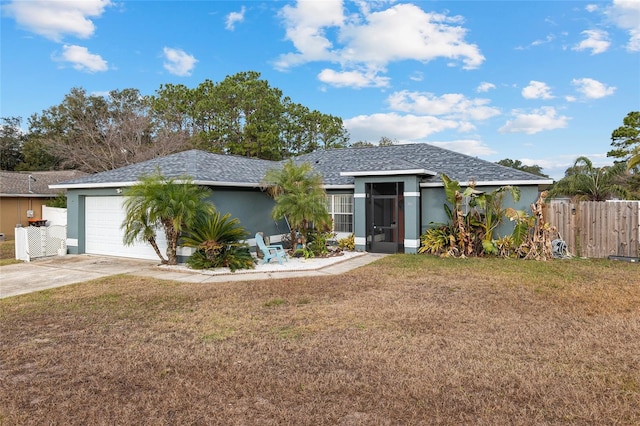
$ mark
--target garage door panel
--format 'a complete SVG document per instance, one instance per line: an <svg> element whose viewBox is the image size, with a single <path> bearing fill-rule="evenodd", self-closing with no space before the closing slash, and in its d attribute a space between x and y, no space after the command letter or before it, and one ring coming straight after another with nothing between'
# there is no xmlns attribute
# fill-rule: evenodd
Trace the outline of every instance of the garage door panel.
<svg viewBox="0 0 640 426"><path fill-rule="evenodd" d="M160 260L150 244L138 242L131 246L125 246L123 242L124 232L121 227L126 215L123 207L124 197L116 196L112 197L85 197L85 253L92 254L106 255L156 260ZM163 230L159 229L157 233L157 239L161 252L165 254L167 245Z"/></svg>

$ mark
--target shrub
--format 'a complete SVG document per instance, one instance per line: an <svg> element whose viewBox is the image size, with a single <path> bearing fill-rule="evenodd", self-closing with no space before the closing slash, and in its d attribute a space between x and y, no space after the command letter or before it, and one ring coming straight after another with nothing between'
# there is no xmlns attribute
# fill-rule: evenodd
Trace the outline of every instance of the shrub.
<svg viewBox="0 0 640 426"><path fill-rule="evenodd" d="M447 225L444 225L428 229L421 236L421 246L418 251L420 253L424 253L445 256L451 256L457 253L457 248L455 232L451 226Z"/></svg>
<svg viewBox="0 0 640 426"><path fill-rule="evenodd" d="M347 237L338 240L338 247L343 250L352 251L356 250L355 249L355 238L354 234L352 234Z"/></svg>
<svg viewBox="0 0 640 426"><path fill-rule="evenodd" d="M233 271L240 269L253 269L255 264L248 245L240 241L245 239L248 234L236 217L232 219L229 213L221 217L219 211L211 215L202 215L197 219L193 228L188 230L182 241L184 246L197 248L196 252L187 261L188 265L195 269L204 269L220 267L228 267Z"/></svg>
<svg viewBox="0 0 640 426"><path fill-rule="evenodd" d="M50 200L45 204L49 207L56 208L66 208L67 206L67 198L65 194L61 193L59 193L56 197L56 198Z"/></svg>
<svg viewBox="0 0 640 426"><path fill-rule="evenodd" d="M325 256L329 253L328 246L328 241L334 235L330 232L319 231L315 230L309 230L306 234L306 248L315 256Z"/></svg>
<svg viewBox="0 0 640 426"><path fill-rule="evenodd" d="M243 243L220 244L213 241L208 241L201 244L195 253L187 260L187 264L194 269L207 269L223 267L228 267L233 272L239 269L253 269L255 265L254 259L247 244Z"/></svg>

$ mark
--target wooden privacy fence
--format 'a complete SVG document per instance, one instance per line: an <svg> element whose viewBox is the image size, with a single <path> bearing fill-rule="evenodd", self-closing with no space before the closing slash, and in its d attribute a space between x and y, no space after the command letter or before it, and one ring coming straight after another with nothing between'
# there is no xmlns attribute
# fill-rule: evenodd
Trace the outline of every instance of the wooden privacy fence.
<svg viewBox="0 0 640 426"><path fill-rule="evenodd" d="M558 237L566 242L569 253L573 255L590 258L605 258L612 256L639 258L639 248L640 226L639 219L640 201L626 201L604 202L583 201L578 203L568 202L554 202L544 205L544 216L546 221L557 229Z"/></svg>

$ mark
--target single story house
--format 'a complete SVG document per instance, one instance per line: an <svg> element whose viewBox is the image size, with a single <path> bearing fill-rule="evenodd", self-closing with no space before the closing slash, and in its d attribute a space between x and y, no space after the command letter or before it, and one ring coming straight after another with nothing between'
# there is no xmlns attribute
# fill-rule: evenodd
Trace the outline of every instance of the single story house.
<svg viewBox="0 0 640 426"><path fill-rule="evenodd" d="M53 189L49 186L83 176L87 173L76 171L40 171L24 172L0 171L0 232L6 239L14 239L16 226L28 226L30 222L45 221L49 218L42 217L42 206L51 200L57 197L60 192L64 192L63 188Z"/></svg>
<svg viewBox="0 0 640 426"><path fill-rule="evenodd" d="M420 245L420 236L431 223L445 223L447 219L444 209L445 197L441 174L445 174L465 187L474 181L477 190L490 191L505 185L519 186L521 193L520 201L516 203L505 197L505 203L515 208L528 210L538 196L540 189L551 184L552 180L431 145L422 143L390 146L324 150L293 158L296 163L308 162L321 174L328 197L327 203L338 238L354 233L357 249L373 252L402 253L416 253ZM67 189L68 235L67 243L70 253L88 253L157 259L152 249L142 245L123 247L121 224L124 219L122 189L136 183L140 177L158 170L166 177L190 176L198 184L210 187L213 192L212 200L218 210L238 218L251 235L260 230L274 242L290 231L285 221L273 221L271 214L274 201L264 192L261 184L267 170L281 167L283 163L235 156L222 155L198 150L191 150L53 185L52 189ZM181 251L179 255L188 256L191 252Z"/></svg>

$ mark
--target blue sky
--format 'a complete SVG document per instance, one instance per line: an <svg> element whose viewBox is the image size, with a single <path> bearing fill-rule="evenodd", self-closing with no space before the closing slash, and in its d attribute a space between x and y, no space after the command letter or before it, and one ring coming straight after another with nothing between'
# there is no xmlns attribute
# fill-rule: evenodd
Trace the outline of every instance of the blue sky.
<svg viewBox="0 0 640 426"><path fill-rule="evenodd" d="M586 155L597 165L609 164L610 135L628 112L640 110L640 0L599 2L581 1L351 1L329 0L293 1L209 1L16 0L2 2L0 116L22 116L24 128L28 117L60 103L73 87L81 87L96 95L117 89L135 88L150 96L163 84L182 84L193 88L207 79L218 81L241 71L256 71L295 102L342 118L353 142L360 140L375 142L384 136L400 142L427 142L492 161L508 158L540 166L554 178L560 178L577 156Z"/></svg>

